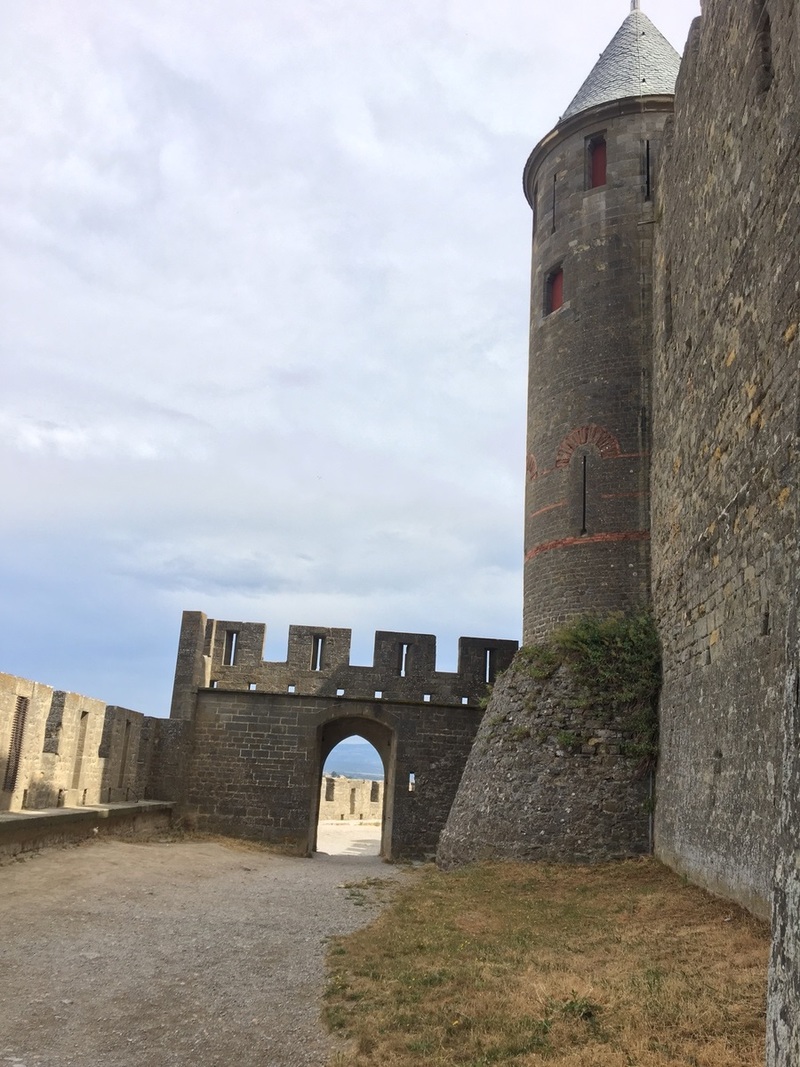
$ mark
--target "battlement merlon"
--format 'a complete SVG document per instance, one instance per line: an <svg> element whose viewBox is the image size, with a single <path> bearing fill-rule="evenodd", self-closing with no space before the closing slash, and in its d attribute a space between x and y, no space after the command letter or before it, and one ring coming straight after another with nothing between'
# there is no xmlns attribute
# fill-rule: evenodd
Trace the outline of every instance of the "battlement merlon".
<svg viewBox="0 0 800 1067"><path fill-rule="evenodd" d="M171 718L190 719L197 689L217 688L271 693L474 705L478 703L497 674L508 666L519 644L515 641L470 637L459 637L457 672L436 671L436 636L407 632L376 631L372 666L350 665L351 629L290 625L286 661L264 661L263 656L266 624L208 619L202 612L184 612L178 651Z"/></svg>

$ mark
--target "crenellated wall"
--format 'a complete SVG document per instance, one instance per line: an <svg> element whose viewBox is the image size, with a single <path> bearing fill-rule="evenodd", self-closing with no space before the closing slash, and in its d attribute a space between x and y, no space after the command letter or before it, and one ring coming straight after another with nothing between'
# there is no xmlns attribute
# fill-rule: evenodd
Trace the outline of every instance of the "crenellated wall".
<svg viewBox="0 0 800 1067"><path fill-rule="evenodd" d="M10 675L0 675L0 811L36 810L148 799L173 799L176 752L182 742L174 724L97 700Z"/></svg>
<svg viewBox="0 0 800 1067"><path fill-rule="evenodd" d="M436 637L429 634L376 631L372 666L350 665L351 629L290 625L286 662L263 660L266 624L208 619L202 612L183 612L171 715L174 720L191 718L196 691L205 688L310 696L359 698L475 706L483 698L496 673L507 666L517 648L517 642L492 639L461 637L458 643L458 663L456 672L436 671Z"/></svg>
<svg viewBox="0 0 800 1067"><path fill-rule="evenodd" d="M322 769L328 753L344 738L358 734L374 744L383 760L386 784L382 852L387 858L433 854L483 713L482 700L495 675L510 665L517 642L461 637L457 672L436 671L436 639L428 634L377 632L372 666L350 665L350 630L291 626L286 662L266 662L261 659L266 629L263 624L212 620L195 611L183 613L173 704L173 722L187 724L187 752L181 808L188 821L202 829L278 843L304 854L314 850Z"/></svg>

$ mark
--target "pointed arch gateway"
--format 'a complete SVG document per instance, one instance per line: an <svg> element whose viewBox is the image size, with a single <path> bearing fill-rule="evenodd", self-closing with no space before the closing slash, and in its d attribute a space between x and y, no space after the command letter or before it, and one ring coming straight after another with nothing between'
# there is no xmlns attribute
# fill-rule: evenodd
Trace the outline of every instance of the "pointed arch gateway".
<svg viewBox="0 0 800 1067"><path fill-rule="evenodd" d="M317 730L317 737L314 780L318 785L312 792L312 807L310 825L309 852L313 853L316 849L321 785L325 763L332 750L341 742L357 735L370 743L376 750L383 764L384 778L384 803L381 827L380 857L392 859L392 846L393 804L395 777L395 731L388 725L376 719L363 716L346 715L333 717L322 723Z"/></svg>

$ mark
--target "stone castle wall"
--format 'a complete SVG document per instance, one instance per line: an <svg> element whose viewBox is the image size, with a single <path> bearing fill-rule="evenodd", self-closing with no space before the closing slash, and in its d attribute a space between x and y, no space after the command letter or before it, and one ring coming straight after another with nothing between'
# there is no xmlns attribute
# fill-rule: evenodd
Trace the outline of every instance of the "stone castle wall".
<svg viewBox="0 0 800 1067"><path fill-rule="evenodd" d="M473 748L437 850L437 863L446 868L484 860L541 860L591 863L650 852L651 777L637 773L638 759L624 755L625 743L632 740L622 721L587 709L566 669L562 667L549 679L535 680L520 656L497 682Z"/></svg>
<svg viewBox="0 0 800 1067"><path fill-rule="evenodd" d="M380 780L355 779L343 776L331 776L325 775L320 792L319 813L319 820L354 821L380 821L383 815L384 783ZM409 791L414 792L416 787L415 781Z"/></svg>
<svg viewBox="0 0 800 1067"><path fill-rule="evenodd" d="M489 681L511 662L517 643L461 637L457 672L436 671L436 639L431 635L377 632L372 666L349 665L350 630L291 626L286 662L263 662L264 624L212 620L197 612L186 612L183 621L173 703L173 722L186 724L187 738L181 812L200 829L278 843L304 854L314 850L322 771L326 758L338 742L356 734L373 743L383 760L386 793L382 854L388 858L433 854L483 713L481 701Z"/></svg>
<svg viewBox="0 0 800 1067"><path fill-rule="evenodd" d="M170 780L176 766L175 752L182 742L171 724L91 698L58 690L43 684L5 674L0 674L0 811L36 810L148 799L172 799L175 783Z"/></svg>
<svg viewBox="0 0 800 1067"><path fill-rule="evenodd" d="M798 373L800 316L798 165L800 161L800 8L791 0L707 0L692 29L677 87L674 122L664 156L660 226L656 236L653 500L653 600L665 650L656 828L657 855L698 882L736 899L761 915L774 914L768 1023L769 1067L794 1067L800 1060L800 878L796 854L800 820L800 787L797 608Z"/></svg>
<svg viewBox="0 0 800 1067"><path fill-rule="evenodd" d="M693 25L677 88L674 122L665 146L655 264L654 449L652 468L653 520L653 602L663 645L664 673L655 847L660 857L701 884L733 897L762 916L769 914L780 796L787 617L797 525L796 497L797 367L800 352L797 235L800 230L796 176L800 155L795 4L769 0L771 55L764 54L762 3L717 1Z"/></svg>

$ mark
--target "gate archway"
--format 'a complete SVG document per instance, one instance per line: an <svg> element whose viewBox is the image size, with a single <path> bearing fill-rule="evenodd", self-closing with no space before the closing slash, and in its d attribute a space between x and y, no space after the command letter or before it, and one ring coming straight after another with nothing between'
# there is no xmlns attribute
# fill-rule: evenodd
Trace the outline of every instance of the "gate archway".
<svg viewBox="0 0 800 1067"><path fill-rule="evenodd" d="M384 775L384 800L381 824L381 834L380 857L392 859L392 823L395 771L395 732L390 726L371 718L350 715L333 718L321 724L317 730L314 780L317 786L312 793L312 803L309 840L309 852L316 852L319 815L320 793L325 762L333 749L341 742L355 736L361 737L372 745L381 759Z"/></svg>

